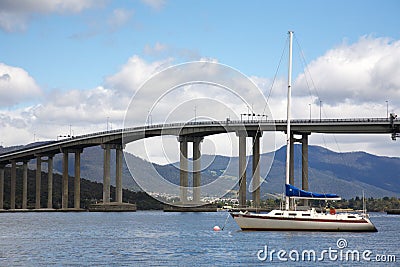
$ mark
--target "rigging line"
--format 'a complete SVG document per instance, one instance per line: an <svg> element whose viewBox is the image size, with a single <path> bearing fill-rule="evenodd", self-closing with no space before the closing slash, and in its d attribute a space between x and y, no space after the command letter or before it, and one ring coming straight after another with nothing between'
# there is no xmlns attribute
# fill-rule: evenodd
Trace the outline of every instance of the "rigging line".
<svg viewBox="0 0 400 267"><path fill-rule="evenodd" d="M282 51L280 59L271 85L267 99L266 103L264 106L262 115L263 114L264 114L268 105L269 100L272 94L273 87L274 87L277 75L279 71L282 60L286 50L287 44L289 41L289 37L287 37L285 43L284 47ZM255 137L252 144L254 148L257 136L261 131L261 123L262 119L258 121L259 127L257 128L256 135L256 139ZM252 108L251 110L252 114L254 114L254 110ZM264 180L266 181L267 179L267 175ZM253 159L254 161L254 156Z"/></svg>
<svg viewBox="0 0 400 267"><path fill-rule="evenodd" d="M277 75L279 71L282 60L286 50L287 44L289 40L289 37L287 37L284 47L282 51L282 52L277 68L271 85L269 93L267 99L267 103L268 103L270 98L272 94L273 87L274 87Z"/></svg>
<svg viewBox="0 0 400 267"><path fill-rule="evenodd" d="M303 50L298 40L295 35L295 41L299 48L302 61L303 65L304 65L305 71L304 75L306 80L307 86L309 86L307 77L306 72L307 72L311 81L312 85L319 100L321 99L320 95L319 94L318 89L315 85L315 83L313 79L303 52ZM338 142L334 133L333 136L337 148L340 154L341 152L342 153ZM327 147L327 145L324 136L322 136L324 143L325 147ZM322 111L325 117L328 117L324 108ZM309 89L310 97L312 97L312 93L310 87L307 89ZM345 161L342 154L341 155L341 157L343 161Z"/></svg>
<svg viewBox="0 0 400 267"><path fill-rule="evenodd" d="M320 96L318 89L315 85L315 83L313 79L310 71L308 67L309 64L308 63L303 52L303 50L298 40L295 35L295 40L298 47L299 47L301 59L302 63L304 67L304 75L306 79L307 84L309 91L311 97L312 95L311 87L308 84L307 75L305 74L308 74L310 79L316 95L317 95L318 99L321 99Z"/></svg>
<svg viewBox="0 0 400 267"><path fill-rule="evenodd" d="M343 161L344 163L345 161L345 160L343 156L342 152L339 146L339 144L336 138L336 136L337 135L333 134L333 139L334 137L335 142L340 154Z"/></svg>
<svg viewBox="0 0 400 267"><path fill-rule="evenodd" d="M316 86L313 78L312 77L310 70L309 70L307 61L303 52L303 50L298 40L295 35L295 40L298 47L299 47L301 58L302 63L304 67L304 75L308 88L311 100L312 100L312 91L310 86L309 85L307 75L308 74L310 81L311 79L312 86L318 99L321 101L321 99L317 86ZM322 111L324 115L324 117L328 117L326 112L324 108L322 108ZM323 137L324 141L324 142L326 146L325 140ZM334 138L336 139L335 136L334 134ZM339 146L338 149L340 150Z"/></svg>
<svg viewBox="0 0 400 267"><path fill-rule="evenodd" d="M273 90L280 67L283 57L285 54L286 48L289 41L289 35L286 39L283 50L282 51L280 59L276 70L274 76L269 92L266 103L264 106L262 114L265 114L266 108L267 110L268 103L270 99L272 94L272 90ZM261 122L258 123L261 124Z"/></svg>
<svg viewBox="0 0 400 267"><path fill-rule="evenodd" d="M310 99L310 103L313 103L313 98L312 89L310 85L308 75L306 75L307 65L305 61L303 51L302 51L298 42L296 42L298 46L300 51L299 55L300 59L300 61L304 70L304 78L307 86L308 92ZM311 74L310 75L311 77Z"/></svg>
<svg viewBox="0 0 400 267"><path fill-rule="evenodd" d="M286 48L289 41L289 37L287 37L285 43L284 47L282 51L280 59L276 70L274 76L269 92L266 103L264 106L262 114L265 114L266 108L267 110L268 103L272 94L272 91L274 87L276 80L277 75L279 71L281 63L282 63L283 57L285 54ZM262 117L261 120L258 121L259 126L257 129L256 134L256 138L261 131L260 127L261 125ZM254 146L256 139L255 137L252 145ZM251 110L252 114L254 114L254 110L252 108ZM264 180L265 181L267 181L267 175Z"/></svg>
<svg viewBox="0 0 400 267"><path fill-rule="evenodd" d="M286 48L289 41L289 36L287 36L283 49L281 55L277 68L275 72L274 76L269 92L266 103L264 106L263 113L264 114L266 109L268 105L268 103L271 97L272 93L276 80L280 67L281 64L286 51Z"/></svg>
<svg viewBox="0 0 400 267"><path fill-rule="evenodd" d="M222 228L221 227L222 232L227 224L228 220L230 216L230 214L228 211L228 215Z"/></svg>
<svg viewBox="0 0 400 267"><path fill-rule="evenodd" d="M302 61L302 63L305 69L304 74L306 81L308 87L309 85L308 84L307 75L305 74L308 74L310 79L316 95L319 100L321 100L321 98L317 87L315 84L314 80L308 67L309 64L308 64L300 44L298 40L295 35L295 41L299 48ZM326 118L328 117L326 111L322 107L322 111L324 115ZM312 97L312 92L310 87L309 87L310 97Z"/></svg>
<svg viewBox="0 0 400 267"><path fill-rule="evenodd" d="M315 83L313 79L303 52L303 50L298 40L295 35L295 40L297 45L299 48L303 66L304 66L305 71L304 72L307 85L309 90L310 96L312 99L312 92L310 87L309 86L307 77L306 72L308 73L310 79L316 95L320 101L321 98L319 94L318 89L315 85ZM341 148L340 150L339 144L336 138L336 136L334 133L333 136L337 149L341 154ZM324 135L322 135L323 143L324 141L324 146L327 147L326 140L325 141ZM325 110L326 109L322 109L323 113L325 117L328 117ZM341 155L341 157L343 161L345 161L342 154Z"/></svg>

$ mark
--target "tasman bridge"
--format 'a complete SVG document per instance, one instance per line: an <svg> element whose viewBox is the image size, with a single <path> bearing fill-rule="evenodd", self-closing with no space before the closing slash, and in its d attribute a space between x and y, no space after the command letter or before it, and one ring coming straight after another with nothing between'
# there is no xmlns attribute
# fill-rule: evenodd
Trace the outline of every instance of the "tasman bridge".
<svg viewBox="0 0 400 267"><path fill-rule="evenodd" d="M180 146L180 203L200 203L200 183L201 179L200 164L201 155L200 144L205 137L217 134L235 132L238 138L239 146L239 171L238 175L239 191L239 205L244 207L246 203L246 137L253 138L252 154L253 158L252 175L254 184L259 184L260 178L260 169L258 165L260 157L260 138L265 131L279 131L286 132L286 120L238 121L207 121L153 125L100 132L73 137L57 141L49 141L0 154L0 210L4 209L4 182L6 165L11 165L10 210L16 210L16 166L22 167L22 202L18 206L26 210L28 206L27 197L27 176L28 164L30 160L36 159L35 210L53 208L53 158L55 154L63 153L62 192L62 210L74 210L80 208L80 155L86 147L100 146L104 149L103 173L103 205L110 205L110 161L111 149L116 150L116 204L122 204L122 162L123 144L129 143L145 138L166 135L176 136ZM291 146L296 142L302 143L302 189L308 190L308 136L313 133L342 134L389 134L393 140L400 136L400 120L392 113L389 118L295 120L291 120ZM74 154L74 207L68 207L68 157L70 153ZM48 164L48 186L47 207L41 207L41 172L43 161ZM188 142L193 144L193 193L192 200L188 200ZM260 190L259 188L252 193L253 207L260 207ZM289 176L293 179L294 168ZM293 152L290 159L293 161Z"/></svg>

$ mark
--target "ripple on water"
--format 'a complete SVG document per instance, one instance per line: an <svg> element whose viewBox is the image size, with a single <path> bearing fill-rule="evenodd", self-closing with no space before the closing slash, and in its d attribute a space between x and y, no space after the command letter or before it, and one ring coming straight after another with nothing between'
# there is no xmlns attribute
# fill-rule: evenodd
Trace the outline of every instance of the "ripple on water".
<svg viewBox="0 0 400 267"><path fill-rule="evenodd" d="M369 249L377 253L393 253L400 261L398 242L400 230L400 216L389 216L382 214L372 214L371 218L378 228L379 233L327 233L281 232L242 232L230 217L224 231L215 232L211 229L216 225L223 226L227 213L166 213L155 211L143 212L139 211L135 213L0 213L0 266L50 266L79 265L102 266L241 266L260 265L255 253L267 244L272 249L311 249L320 250L336 246L337 238L346 238L350 248L363 250ZM352 263L353 266L366 264Z"/></svg>

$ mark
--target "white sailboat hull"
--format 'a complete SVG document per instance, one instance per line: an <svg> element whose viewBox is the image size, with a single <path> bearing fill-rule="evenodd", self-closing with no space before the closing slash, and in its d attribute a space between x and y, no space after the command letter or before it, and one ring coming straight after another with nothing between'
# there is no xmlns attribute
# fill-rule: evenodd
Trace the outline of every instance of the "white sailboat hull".
<svg viewBox="0 0 400 267"><path fill-rule="evenodd" d="M283 215L273 215L278 212L271 211L272 214L240 213L242 212L230 213L242 230L282 231L340 231L363 232L375 232L378 230L366 216L361 216L357 214L337 214L333 215L329 214L321 214L314 212L307 212L307 216L303 216L304 212L299 211L289 212L296 215L289 216L288 212L278 211Z"/></svg>

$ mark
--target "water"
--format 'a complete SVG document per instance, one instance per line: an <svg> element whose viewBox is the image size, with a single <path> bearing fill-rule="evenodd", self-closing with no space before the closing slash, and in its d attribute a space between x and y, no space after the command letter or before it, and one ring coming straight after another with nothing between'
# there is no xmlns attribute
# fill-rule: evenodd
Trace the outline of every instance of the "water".
<svg viewBox="0 0 400 267"><path fill-rule="evenodd" d="M0 213L0 266L143 266L264 266L271 265L288 266L322 266L399 266L400 260L399 235L400 231L400 216L376 213L370 216L380 232L375 233L321 233L299 232L242 232L230 217L224 231L216 232L212 231L215 225L222 227L227 216L227 212L209 213L165 213L158 211L140 211L133 213ZM268 258L261 262L257 257L257 252L268 246L268 251L275 250L294 251L315 250L318 257L321 251L330 247L339 251L337 244L338 238L345 238L348 247L341 250L357 250L361 253L366 250L371 250L373 254L370 258L378 254L396 256L396 263L382 263L363 261L330 260L327 254L323 261L308 262L292 260L286 255L287 262L280 261L275 253L272 261Z"/></svg>

